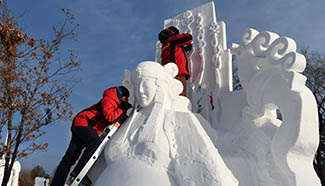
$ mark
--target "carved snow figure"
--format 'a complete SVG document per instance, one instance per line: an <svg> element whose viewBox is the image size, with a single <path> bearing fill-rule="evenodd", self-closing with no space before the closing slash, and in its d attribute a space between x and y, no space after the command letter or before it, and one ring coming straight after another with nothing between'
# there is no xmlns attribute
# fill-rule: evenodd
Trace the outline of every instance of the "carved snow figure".
<svg viewBox="0 0 325 186"><path fill-rule="evenodd" d="M164 27L175 26L182 32L187 32L193 34L193 53L189 57L190 67L190 97L193 112L199 112L204 118L210 122L213 132L207 131L223 159L238 181L240 186L304 186L308 185L319 186L320 182L312 166L313 159L318 143L318 133L317 106L313 94L305 85L306 77L302 75L306 62L304 56L296 52L296 44L291 38L281 37L271 32L259 32L253 29L249 29L243 33L240 46L234 44L231 49L227 49L225 23L216 21L214 3L211 2L187 11L172 18L165 20ZM232 59L231 54L235 55L238 60L238 71L243 90L239 91L233 91L232 82ZM157 42L156 59L158 62L160 54L160 43ZM277 119L276 109L281 113L282 119Z"/></svg>
<svg viewBox="0 0 325 186"><path fill-rule="evenodd" d="M209 126L208 122L199 115L190 112L190 103L188 99L178 94L182 91L182 83L174 78L178 70L176 65L172 63L163 66L155 62L141 62L131 76L134 89L135 101L139 104L139 108L132 113L126 122L112 138L110 144L106 147L105 154L105 161L107 165L95 182L95 186L100 186L104 185L111 186L153 186L183 186L187 185L196 186L235 186L239 184L224 163L209 137L205 131L214 132ZM96 163L95 168L98 174L98 168L101 164Z"/></svg>

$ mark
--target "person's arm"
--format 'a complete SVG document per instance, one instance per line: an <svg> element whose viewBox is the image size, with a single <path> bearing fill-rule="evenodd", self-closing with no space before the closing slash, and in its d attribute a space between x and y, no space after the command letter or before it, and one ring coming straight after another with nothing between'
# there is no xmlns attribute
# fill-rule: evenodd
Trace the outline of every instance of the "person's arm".
<svg viewBox="0 0 325 186"><path fill-rule="evenodd" d="M188 45L192 43L192 35L188 33L184 33L186 34L182 34L174 36L174 38L171 42L172 45L181 46L183 46Z"/></svg>
<svg viewBox="0 0 325 186"><path fill-rule="evenodd" d="M119 120L122 115L125 112L120 108L119 108L117 103L111 98L107 97L104 97L101 101L102 107L102 111L105 118L109 123L114 123Z"/></svg>

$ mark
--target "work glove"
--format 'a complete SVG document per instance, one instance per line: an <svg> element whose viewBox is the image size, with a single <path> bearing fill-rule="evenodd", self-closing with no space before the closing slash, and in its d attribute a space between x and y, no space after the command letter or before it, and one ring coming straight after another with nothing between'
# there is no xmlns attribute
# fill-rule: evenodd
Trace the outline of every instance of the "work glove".
<svg viewBox="0 0 325 186"><path fill-rule="evenodd" d="M132 106L129 102L125 101L122 101L118 107L122 109L124 112L124 113L128 112L126 111L132 107Z"/></svg>
<svg viewBox="0 0 325 186"><path fill-rule="evenodd" d="M184 46L185 53L186 51L187 53L191 51L193 46L194 45L191 44Z"/></svg>
<svg viewBox="0 0 325 186"><path fill-rule="evenodd" d="M120 116L120 118L118 122L121 124L123 124L128 117L128 115L124 113Z"/></svg>

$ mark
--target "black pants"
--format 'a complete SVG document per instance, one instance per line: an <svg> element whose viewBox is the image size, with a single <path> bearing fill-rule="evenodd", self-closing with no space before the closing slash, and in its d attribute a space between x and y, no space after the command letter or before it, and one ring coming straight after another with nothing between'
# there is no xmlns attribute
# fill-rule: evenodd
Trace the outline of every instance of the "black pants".
<svg viewBox="0 0 325 186"><path fill-rule="evenodd" d="M100 138L94 130L90 126L84 127L79 126L77 127L71 127L72 137L69 146L56 171L52 182L51 186L64 186L67 177L70 171L72 165L74 165L79 158L82 151L85 147L85 149L80 159L72 172L76 175L78 175L82 169L99 146L101 142Z"/></svg>

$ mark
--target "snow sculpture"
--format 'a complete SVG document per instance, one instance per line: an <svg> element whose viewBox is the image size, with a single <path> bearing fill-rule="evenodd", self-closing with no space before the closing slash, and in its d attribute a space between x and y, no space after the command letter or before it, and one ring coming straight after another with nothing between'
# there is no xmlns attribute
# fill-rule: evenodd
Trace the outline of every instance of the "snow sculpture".
<svg viewBox="0 0 325 186"><path fill-rule="evenodd" d="M193 36L193 52L188 56L190 75L189 96L188 96L191 101L193 108L193 112L197 112L198 110L202 110L200 113L204 118L213 123L216 119L219 111L218 107L219 103L218 96L224 84L232 84L232 82L226 82L225 79L231 79L224 77L230 74L228 72L231 68L231 59L230 50L227 50L226 41L225 22L217 22L215 14L215 7L213 2L211 2L187 11L172 18L165 20L164 27L175 26L180 30L180 33L191 33ZM157 42L156 59L159 63L160 59L161 44ZM201 98L200 105L198 103Z"/></svg>
<svg viewBox="0 0 325 186"><path fill-rule="evenodd" d="M21 170L21 166L19 162L17 161L15 161L11 172L10 179L9 177L8 185L18 185L19 175L19 174ZM2 157L2 159L0 159L0 183L2 183L3 176L4 174L4 169L5 161Z"/></svg>
<svg viewBox="0 0 325 186"><path fill-rule="evenodd" d="M193 36L193 52L189 55L191 78L189 84L189 99L177 95L181 92L181 83L174 79L178 69L173 63L163 66L155 62L141 62L133 73L126 70L123 84L130 89L130 99L134 104L134 109L126 122L112 138L105 151L94 166L89 175L94 181L96 186L106 185L111 186L145 186L149 185L164 186L237 186L320 186L320 182L312 166L313 157L318 143L317 105L312 93L305 85L306 77L301 74L306 66L305 57L296 52L295 40L266 31L260 33L253 29L247 29L242 36L240 45L234 44L228 50L226 44L225 23L216 21L214 3L210 2L165 21L164 27L175 26L182 32L190 32ZM232 55L236 56L238 63L238 71L243 90L232 91ZM160 60L160 44L157 43L156 61ZM282 115L278 119L276 110Z"/></svg>
<svg viewBox="0 0 325 186"><path fill-rule="evenodd" d="M241 40L241 46L233 46L232 53L238 58L239 64L239 76L245 92L246 103L242 109L242 114L241 127L245 128L250 125L259 133L262 149L251 148L251 153L255 152L257 156L263 156L256 159L257 163L264 171L257 174L259 181L268 177L269 185L303 186L304 185L320 185L319 180L314 171L312 164L313 159L318 143L318 132L317 107L316 102L312 93L305 85L306 77L300 74L305 68L306 62L304 56L296 52L296 45L293 39L285 37L280 37L276 34L271 32L259 32L253 29L247 29L244 33ZM280 111L283 119L282 122L276 118L276 108ZM272 164L272 170L266 169ZM253 139L248 143L254 143Z"/></svg>
<svg viewBox="0 0 325 186"><path fill-rule="evenodd" d="M207 121L199 115L190 112L190 103L188 99L179 95L182 86L180 82L174 78L178 71L176 65L171 63L163 66L155 62L142 62L137 67L135 71L129 74L131 79L124 82L131 82L134 88L133 95L135 95L135 103L139 105L133 112L127 121L112 138L105 151L105 160L100 163L96 163L94 168L99 175L96 180L95 185L147 186L151 185L164 186L172 186L187 185L198 186L202 185L209 186L236 186L238 183L223 161L208 135L205 131L213 132ZM98 173L99 166L103 166L103 162L108 165L101 173Z"/></svg>
<svg viewBox="0 0 325 186"><path fill-rule="evenodd" d="M216 21L214 3L210 2L199 7L185 12L169 19L165 20L164 27L174 26L178 28L181 33L188 32L193 35L193 53L189 56L191 76L189 89L193 112L199 112L209 122L215 133L207 131L223 159L238 181L240 186L288 186L321 185L313 169L312 163L318 142L318 134L317 107L314 97L311 92L305 85L306 77L301 74L305 67L305 57L296 52L296 45L293 39L281 37L271 32L259 32L253 29L249 29L243 33L240 46L235 44L231 49L227 49L226 44L225 23ZM232 54L238 59L238 71L243 90L239 91L232 91ZM160 44L157 43L156 61L160 61ZM276 109L281 113L282 120L277 118ZM201 102L197 104L200 98Z"/></svg>

